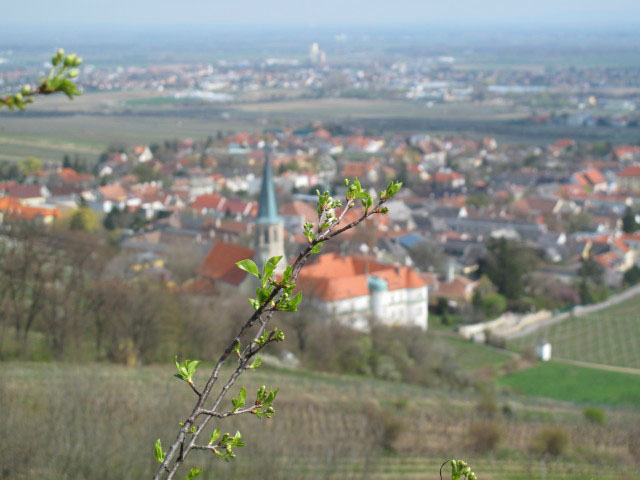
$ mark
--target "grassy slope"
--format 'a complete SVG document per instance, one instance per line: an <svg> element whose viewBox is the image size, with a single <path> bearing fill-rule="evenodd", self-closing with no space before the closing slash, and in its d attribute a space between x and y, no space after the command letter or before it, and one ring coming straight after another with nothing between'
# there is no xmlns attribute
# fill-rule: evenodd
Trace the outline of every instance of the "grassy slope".
<svg viewBox="0 0 640 480"><path fill-rule="evenodd" d="M502 351L484 345L476 344L462 338L446 335L439 335L438 338L455 351L455 356L462 368L473 370L488 365L499 366L508 360L512 356L507 352Z"/></svg>
<svg viewBox="0 0 640 480"><path fill-rule="evenodd" d="M590 404L628 405L640 409L640 376L599 370L557 363L550 362L540 364L532 368L516 372L500 378L500 383L526 395L532 396L545 397L579 403Z"/></svg>
<svg viewBox="0 0 640 480"><path fill-rule="evenodd" d="M419 387L355 377L323 375L301 372L280 372L263 368L242 378L250 396L260 384L283 387L276 402L277 415L272 419L260 421L250 416L224 422L220 426L233 432L237 428L244 432L248 445L230 465L204 454L194 455L195 464L205 468L202 478L327 479L366 478L379 480L403 478L436 479L440 463L449 456L465 456L484 479L527 479L544 468L547 478L592 478L602 471L607 478L640 478L629 465L606 456L608 430L581 424L579 412L562 405L528 403L514 411L519 420L495 418L493 422L503 422L504 445L494 456L471 455L466 436L473 407L471 394L455 394ZM100 479L147 478L156 465L152 459L152 444L158 436L167 444L174 435L179 420L193 401L193 393L172 376L171 366L128 368L113 365L5 362L0 369L0 465L4 466L2 477L10 479ZM566 457L541 463L526 453L526 446L541 424L543 419L580 436L583 449L598 439L600 446L586 462L579 450L569 450ZM394 445L395 453L383 453L376 433L391 418L400 425L400 433ZM607 416L616 438L638 419L622 412ZM363 413L363 406L377 401L387 405L384 416ZM406 406L392 406L400 398L405 398Z"/></svg>
<svg viewBox="0 0 640 480"><path fill-rule="evenodd" d="M554 357L611 365L640 368L640 295L602 311L584 316L566 320L560 323L540 330L526 337L510 342L509 347L518 350L533 346L540 340L545 339L551 342Z"/></svg>

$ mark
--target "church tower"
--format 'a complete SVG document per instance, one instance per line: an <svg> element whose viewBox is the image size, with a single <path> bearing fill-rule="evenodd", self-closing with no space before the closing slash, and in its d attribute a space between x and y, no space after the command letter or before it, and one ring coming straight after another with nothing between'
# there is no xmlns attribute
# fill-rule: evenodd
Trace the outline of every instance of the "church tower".
<svg viewBox="0 0 640 480"><path fill-rule="evenodd" d="M283 256L276 270L279 274L284 270L286 263L286 259L284 251L284 224L283 219L279 217L272 172L268 152L265 148L265 157L261 188L259 199L259 210L256 222L255 253L254 260L261 270L268 259L274 256Z"/></svg>

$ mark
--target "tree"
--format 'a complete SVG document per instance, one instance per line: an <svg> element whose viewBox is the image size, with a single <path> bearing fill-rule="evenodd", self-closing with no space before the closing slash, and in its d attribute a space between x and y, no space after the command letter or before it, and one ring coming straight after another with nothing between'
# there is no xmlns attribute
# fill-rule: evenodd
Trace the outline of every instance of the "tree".
<svg viewBox="0 0 640 480"><path fill-rule="evenodd" d="M22 175L23 176L27 176L35 173L41 170L43 166L42 161L35 157L30 156L25 159L19 162L18 163L18 167Z"/></svg>
<svg viewBox="0 0 640 480"><path fill-rule="evenodd" d="M498 293L494 293L484 296L481 300L481 307L485 315L489 318L493 318L499 315L507 309L507 302L506 298L502 295Z"/></svg>
<svg viewBox="0 0 640 480"><path fill-rule="evenodd" d="M505 238L489 239L486 256L480 262L480 272L487 275L497 288L499 293L503 295L510 301L515 301L523 297L528 281L528 274L534 270L538 262L534 252L529 248L518 242L509 240Z"/></svg>
<svg viewBox="0 0 640 480"><path fill-rule="evenodd" d="M623 280L624 285L634 285L640 282L640 268L635 265L628 270L624 273Z"/></svg>
<svg viewBox="0 0 640 480"><path fill-rule="evenodd" d="M285 268L281 276L275 278L274 273L282 257L273 257L266 262L262 273L251 259L237 262L238 267L257 279L256 298L248 299L255 311L242 325L219 359L204 386L198 387L194 381L194 375L200 362L195 360L174 361L178 372L175 376L186 382L198 398L190 415L181 423L179 432L167 452L163 451L161 440L157 440L155 446L156 459L161 464L153 479L172 479L189 454L195 450L209 451L228 462L236 456L234 449L246 445L240 432L230 435L217 428L210 434L209 441L200 444L196 443L211 418L221 419L232 416L246 414L269 418L275 413L273 406L278 390L271 390L261 387L247 406L248 392L242 386L236 397L231 399L232 408L228 410L221 408L222 401L244 371L258 368L262 362L256 355L268 345L284 340L284 333L277 327L270 329L268 324L276 311L295 312L302 299L302 292L293 293L299 273L311 255L318 253L324 242L358 225L374 214L385 214L389 211L383 204L401 188L401 183L392 181L379 195L379 200L374 204L372 197L361 186L357 178L352 182L345 180L347 188L344 207L339 216L334 215L334 210L343 207L342 201L333 199L328 191L318 194L317 209L318 223L305 223L303 234L309 242L293 263ZM238 365L211 402L208 401L222 372L222 366L232 358L237 358ZM356 202L361 203L364 209L357 219L346 225L340 225L346 213L355 207ZM192 468L187 478L192 479L201 472L200 468Z"/></svg>
<svg viewBox="0 0 640 480"><path fill-rule="evenodd" d="M81 206L73 212L69 220L69 227L71 230L75 230L87 232L94 232L98 230L100 225L99 219L93 210L86 205Z"/></svg>
<svg viewBox="0 0 640 480"><path fill-rule="evenodd" d="M622 228L625 233L633 233L640 229L640 224L636 221L636 217L635 213L631 207L627 207L624 214L622 218Z"/></svg>
<svg viewBox="0 0 640 480"><path fill-rule="evenodd" d="M430 271L443 271L444 263L445 256L442 247L437 243L430 241L423 241L412 246L409 251L410 256L416 267L425 272Z"/></svg>

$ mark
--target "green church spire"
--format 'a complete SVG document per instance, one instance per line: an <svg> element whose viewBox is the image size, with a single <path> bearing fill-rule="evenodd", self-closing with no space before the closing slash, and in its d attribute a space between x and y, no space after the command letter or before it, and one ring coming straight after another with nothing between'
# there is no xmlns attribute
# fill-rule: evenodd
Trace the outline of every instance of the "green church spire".
<svg viewBox="0 0 640 480"><path fill-rule="evenodd" d="M278 213L278 208L277 204L269 155L267 149L265 149L265 157L261 188L259 199L259 210L256 222L263 224L273 224L281 222L282 220Z"/></svg>

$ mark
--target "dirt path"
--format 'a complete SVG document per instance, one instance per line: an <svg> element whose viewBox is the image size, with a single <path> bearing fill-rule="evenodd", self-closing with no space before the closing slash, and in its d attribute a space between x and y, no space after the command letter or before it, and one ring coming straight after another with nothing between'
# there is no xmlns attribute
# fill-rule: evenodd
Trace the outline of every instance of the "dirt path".
<svg viewBox="0 0 640 480"><path fill-rule="evenodd" d="M629 374L640 375L640 369L629 367L615 366L575 360L553 357L553 361L578 366L602 370Z"/></svg>

